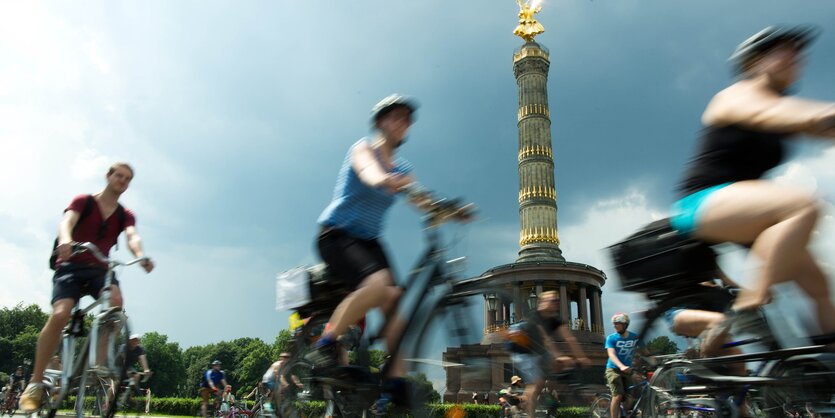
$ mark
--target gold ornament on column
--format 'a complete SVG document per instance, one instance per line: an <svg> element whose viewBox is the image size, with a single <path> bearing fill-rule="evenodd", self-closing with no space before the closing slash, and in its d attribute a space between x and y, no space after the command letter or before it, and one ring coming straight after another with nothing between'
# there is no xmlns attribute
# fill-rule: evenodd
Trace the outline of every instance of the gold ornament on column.
<svg viewBox="0 0 835 418"><path fill-rule="evenodd" d="M519 25L514 29L514 34L529 42L533 41L536 36L544 32L544 28L534 17L535 14L541 11L541 0L528 0L523 2L522 0L516 0L516 1L520 8L519 15Z"/></svg>

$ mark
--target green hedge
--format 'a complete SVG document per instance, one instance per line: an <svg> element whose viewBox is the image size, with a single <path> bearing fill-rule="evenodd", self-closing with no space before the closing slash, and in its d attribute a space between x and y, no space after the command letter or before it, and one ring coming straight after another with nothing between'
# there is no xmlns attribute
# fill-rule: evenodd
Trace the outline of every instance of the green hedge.
<svg viewBox="0 0 835 418"><path fill-rule="evenodd" d="M150 407L150 412L154 414L162 414L186 416L194 416L199 411L200 405L200 398L191 399L185 398L156 398L152 396ZM139 399L135 399L130 412L144 412L144 402ZM68 396L64 402L63 409L70 410L74 408L75 402L75 396ZM85 402L93 403L93 397L85 397Z"/></svg>
<svg viewBox="0 0 835 418"><path fill-rule="evenodd" d="M200 398L195 398L191 399L185 398L154 398L152 395L150 407L150 412L155 414L188 415L193 416L199 411L200 405Z"/></svg>
<svg viewBox="0 0 835 418"><path fill-rule="evenodd" d="M497 405L459 404L430 404L431 418L441 418L452 417L456 415L448 413L454 408L458 408L464 413L462 418L495 418L500 416L501 407ZM152 398L150 408L152 414L187 416L194 416L200 410L200 398L191 399L185 398ZM299 402L299 407L304 416L313 417L323 415L325 407L324 401ZM582 407L566 407L557 409L557 418L586 418L588 414L588 408ZM68 397L65 404L65 409L72 409L75 401L75 397ZM144 408L144 403L135 403L137 408ZM143 411L130 411L134 412L145 412ZM88 399L92 403L92 398Z"/></svg>
<svg viewBox="0 0 835 418"><path fill-rule="evenodd" d="M450 414L450 409L458 408L464 412L462 418L496 418L500 416L502 408L498 405L458 404L430 404L431 418L439 418L454 417L456 414ZM560 408L556 411L557 418L588 418L589 411L587 407L566 407ZM322 416L324 412L325 403L321 401L310 401L299 404L300 408L303 412L303 415L309 417Z"/></svg>

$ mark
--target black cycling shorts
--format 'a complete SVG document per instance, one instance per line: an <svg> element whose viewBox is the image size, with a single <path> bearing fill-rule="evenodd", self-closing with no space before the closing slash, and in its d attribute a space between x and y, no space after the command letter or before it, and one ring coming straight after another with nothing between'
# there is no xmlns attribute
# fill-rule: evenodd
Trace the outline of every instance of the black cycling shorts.
<svg viewBox="0 0 835 418"><path fill-rule="evenodd" d="M330 229L322 232L318 237L317 246L320 256L339 281L355 290L365 278L378 271L389 268L389 263L382 247L377 239L367 240L354 237L342 230L336 229Z"/></svg>
<svg viewBox="0 0 835 418"><path fill-rule="evenodd" d="M99 294L104 286L106 269L102 267L89 265L82 265L67 263L62 263L55 272L53 279L53 293L52 304L61 299L72 299L76 303L84 296L88 295L98 299ZM118 285L119 283L114 274L111 285Z"/></svg>

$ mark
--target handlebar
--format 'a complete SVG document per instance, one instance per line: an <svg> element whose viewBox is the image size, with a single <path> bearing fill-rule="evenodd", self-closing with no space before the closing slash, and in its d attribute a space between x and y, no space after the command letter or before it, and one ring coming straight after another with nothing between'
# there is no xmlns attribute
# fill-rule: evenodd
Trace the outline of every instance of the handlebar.
<svg viewBox="0 0 835 418"><path fill-rule="evenodd" d="M139 263L150 261L150 257L141 257L127 262L123 262L106 257L99 249L96 245L90 242L81 242L72 244L72 253L73 255L85 252L89 252L101 262L107 264L112 267L117 266L128 266Z"/></svg>
<svg viewBox="0 0 835 418"><path fill-rule="evenodd" d="M405 194L410 200L414 202L421 208L426 211L428 223L436 224L444 222L449 219L465 221L473 218L477 210L476 206L471 203L465 203L460 199L450 199L438 196L430 190L416 182L412 182L402 188L401 192Z"/></svg>

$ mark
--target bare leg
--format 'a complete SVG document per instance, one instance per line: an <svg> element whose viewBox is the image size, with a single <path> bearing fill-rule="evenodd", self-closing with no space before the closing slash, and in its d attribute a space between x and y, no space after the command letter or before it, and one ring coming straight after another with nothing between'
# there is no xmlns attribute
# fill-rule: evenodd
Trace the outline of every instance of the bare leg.
<svg viewBox="0 0 835 418"><path fill-rule="evenodd" d="M712 194L706 202L695 235L700 238L712 241L726 241L746 244L753 243L750 255L762 263L752 290L743 290L735 303L734 308L740 310L758 307L767 302L770 285L794 279L816 303L818 318L823 330L835 330L835 309L827 293L819 293L827 289L826 278L811 258L807 246L819 213L815 200L803 193L762 180L754 180L735 183Z"/></svg>
<svg viewBox="0 0 835 418"><path fill-rule="evenodd" d="M829 286L826 276L820 268L818 264L807 250L805 257L798 260L801 265L796 281L799 287L814 301L818 320L822 331L825 333L835 332L835 308L829 298L830 293Z"/></svg>
<svg viewBox="0 0 835 418"><path fill-rule="evenodd" d="M675 316L672 331L678 334L689 337L698 337L702 332L719 324L725 319L724 315L716 312L688 309L681 312ZM712 357L718 355L725 355L742 354L738 348L721 349L721 345L728 341L728 336L726 332L709 341L703 341L701 349L701 357ZM745 375L745 366L743 362L732 366L732 373L739 375Z"/></svg>
<svg viewBox="0 0 835 418"><path fill-rule="evenodd" d="M610 418L619 418L620 414L619 412L620 406L623 400L623 395L617 395L613 396L610 404Z"/></svg>
<svg viewBox="0 0 835 418"><path fill-rule="evenodd" d="M341 302L331 316L329 323L331 333L337 337L343 335L350 325L357 323L370 309L380 307L383 311L392 310L403 290L395 286L390 269L384 269L371 274L363 280L359 287Z"/></svg>
<svg viewBox="0 0 835 418"><path fill-rule="evenodd" d="M43 376L46 366L57 349L60 339L61 331L66 325L70 317L72 309L76 303L71 299L59 299L53 305L53 311L41 332L38 339L31 382L39 383L43 381Z"/></svg>
<svg viewBox="0 0 835 418"><path fill-rule="evenodd" d="M535 412L537 404L539 399L539 395L544 385L544 380L538 380L534 382L527 385L524 392L525 398L525 404L527 413L529 418L535 417Z"/></svg>

